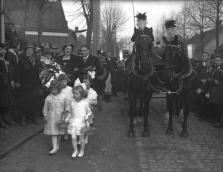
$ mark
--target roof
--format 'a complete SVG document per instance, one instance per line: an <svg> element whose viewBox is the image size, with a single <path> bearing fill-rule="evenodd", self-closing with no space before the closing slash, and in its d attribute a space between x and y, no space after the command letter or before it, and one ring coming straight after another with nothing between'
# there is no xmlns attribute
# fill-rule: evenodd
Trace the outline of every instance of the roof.
<svg viewBox="0 0 223 172"><path fill-rule="evenodd" d="M215 38L216 30L217 29L210 29L212 30L207 30L209 31L204 32L204 40L203 38L204 45L205 45L211 41L211 40ZM197 34L192 37L192 38L187 41L187 44L200 44L200 34ZM223 26L220 26L219 29L219 34L223 32Z"/></svg>
<svg viewBox="0 0 223 172"><path fill-rule="evenodd" d="M47 9L43 16L43 30L44 30L67 31L68 29L67 22L64 13L61 1L57 1L54 5L49 5L49 4L44 7L47 8ZM11 21L16 25L21 25L24 29L24 11L19 11L19 9L15 7L18 0L7 0L6 3L6 7L8 12L8 16L7 14L5 18ZM37 30L38 24L38 12L37 5L34 3L31 4L28 11L28 16L26 22L26 29L29 30Z"/></svg>

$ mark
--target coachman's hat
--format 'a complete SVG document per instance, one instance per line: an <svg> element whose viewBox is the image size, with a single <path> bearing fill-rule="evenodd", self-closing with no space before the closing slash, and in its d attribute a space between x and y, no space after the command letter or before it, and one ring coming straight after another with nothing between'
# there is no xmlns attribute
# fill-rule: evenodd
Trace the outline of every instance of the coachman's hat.
<svg viewBox="0 0 223 172"><path fill-rule="evenodd" d="M147 20L146 11L145 13L141 14L143 13L138 13L135 17L139 20Z"/></svg>
<svg viewBox="0 0 223 172"><path fill-rule="evenodd" d="M176 27L176 23L175 20L167 20L166 19L165 24L166 29L171 28L172 28Z"/></svg>
<svg viewBox="0 0 223 172"><path fill-rule="evenodd" d="M71 47L73 52L74 48L74 45L70 43L69 43L65 45L64 45L62 49L64 51L66 47Z"/></svg>

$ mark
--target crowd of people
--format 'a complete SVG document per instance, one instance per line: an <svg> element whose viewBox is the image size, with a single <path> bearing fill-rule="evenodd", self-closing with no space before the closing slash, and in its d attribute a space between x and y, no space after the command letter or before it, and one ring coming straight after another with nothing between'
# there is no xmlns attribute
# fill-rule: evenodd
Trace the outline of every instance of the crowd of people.
<svg viewBox="0 0 223 172"><path fill-rule="evenodd" d="M217 55L210 57L209 53L205 52L204 52L202 56L202 63L199 63L195 68L198 78L196 94L196 101L194 105L200 121L204 121L206 120L210 122L213 126L218 128L218 127L222 128L223 126L223 61L221 56Z"/></svg>
<svg viewBox="0 0 223 172"><path fill-rule="evenodd" d="M115 70L118 69L116 61L113 59L110 51L97 55L100 57L90 56L90 48L86 45L81 46L79 54L74 54L74 44L67 44L62 47L62 52L58 53L58 48L56 44L52 44L51 48L48 47L43 50L27 42L20 42L17 40L12 40L7 44L0 43L0 128L5 129L20 123L23 127L27 127L27 121L31 121L34 124L39 124L38 117L40 116L44 117L45 125L44 134L51 135L53 148L48 154L54 154L58 151L61 138L63 134L65 140L70 133L72 137L72 144L75 150L71 157L84 156L84 146L88 141L88 137L83 128L89 129L89 126L93 126L95 109L102 110L101 102L104 97L106 103L111 102L112 90L115 96L116 94L114 81L115 79ZM60 127L60 123L56 124L61 120L70 125L65 128ZM79 154L77 150L77 137L78 135L81 146Z"/></svg>

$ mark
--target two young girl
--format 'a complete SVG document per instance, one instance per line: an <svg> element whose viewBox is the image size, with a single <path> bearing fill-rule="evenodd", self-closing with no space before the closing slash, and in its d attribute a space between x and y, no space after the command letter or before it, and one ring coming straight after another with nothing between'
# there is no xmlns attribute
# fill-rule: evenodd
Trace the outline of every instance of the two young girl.
<svg viewBox="0 0 223 172"><path fill-rule="evenodd" d="M52 80L50 86L51 90L51 94L46 98L44 107L43 111L44 115L44 119L46 123L45 127L44 134L51 135L52 139L53 149L48 154L55 154L59 148L61 137L63 135L66 133L66 129L62 129L55 123L60 120L63 113L67 115L65 121L69 123L67 130L68 134L71 134L72 139L72 143L74 150L72 157L75 158L76 156L81 157L84 155L85 141L85 137L84 139L85 133L83 129L88 125L88 121L92 115L91 109L89 105L90 101L92 105L97 103L92 99L87 100L88 92L91 96L93 91L90 88L91 78L85 76L84 79L87 84L86 88L90 91L85 90L82 85L75 86L72 90L73 95L73 99L69 99L69 93L66 97L61 91L63 89L61 82ZM78 154L77 143L77 136L79 136L81 147L80 151ZM60 81L61 81L65 78L59 76ZM86 82L89 80L89 83Z"/></svg>

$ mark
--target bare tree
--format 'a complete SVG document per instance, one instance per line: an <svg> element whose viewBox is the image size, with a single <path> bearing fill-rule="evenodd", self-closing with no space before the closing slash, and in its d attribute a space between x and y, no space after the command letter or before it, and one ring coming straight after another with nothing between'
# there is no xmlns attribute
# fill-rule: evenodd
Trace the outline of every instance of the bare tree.
<svg viewBox="0 0 223 172"><path fill-rule="evenodd" d="M215 34L216 40L216 48L220 47L219 46L219 32L220 20L223 16L223 0L207 0L207 3L209 7L205 12L206 17L212 22L214 26L216 31L215 33L216 35Z"/></svg>
<svg viewBox="0 0 223 172"><path fill-rule="evenodd" d="M117 45L119 48L120 49L124 50L125 49L130 50L132 48L133 44L131 40L131 37L126 36L124 37L119 41L118 40Z"/></svg>
<svg viewBox="0 0 223 172"><path fill-rule="evenodd" d="M157 25L157 27L158 28L154 29L154 32L155 40L160 42L163 43L162 38L163 35L164 37L165 33L165 25L164 24L167 19L165 15L166 14L163 14L160 20Z"/></svg>
<svg viewBox="0 0 223 172"><path fill-rule="evenodd" d="M74 11L67 13L69 12L65 12L69 15L68 16L72 18L71 20L75 21L79 24L83 23L84 21L87 26L86 44L89 46L91 45L92 36L93 28L93 0L64 0L64 1L69 3L70 5L74 7Z"/></svg>
<svg viewBox="0 0 223 172"><path fill-rule="evenodd" d="M192 20L191 19L190 25L194 27L199 30L200 34L201 49L201 53L203 53L204 47L204 40L203 42L204 35L204 31L211 28L211 24L209 19L206 17L205 12L207 9L208 11L208 6L206 2L206 0L197 0L195 1L190 1L189 4L190 8L186 9L188 10L188 14Z"/></svg>
<svg viewBox="0 0 223 172"><path fill-rule="evenodd" d="M129 18L128 19L127 14L119 4L120 3L114 2L109 2L109 4L102 9L101 16L101 26L102 34L101 32L102 40L103 41L101 41L103 49L110 50L113 54L117 51L115 51L117 41L116 40L116 34L123 29L125 25Z"/></svg>
<svg viewBox="0 0 223 172"><path fill-rule="evenodd" d="M190 7L188 3L186 2L184 2L184 4L181 9L177 14L175 19L177 24L178 31L178 35L181 37L182 37L183 44L186 45L186 41L190 38L195 34L195 29L196 31L195 27L190 25L192 22L192 20L189 14L189 9Z"/></svg>
<svg viewBox="0 0 223 172"><path fill-rule="evenodd" d="M42 41L42 37L43 23L43 16L46 11L51 9L52 5L58 2L59 0L58 1L44 0L33 0L34 2L35 3L36 3L38 11L38 37L37 42L38 40L38 45L41 45Z"/></svg>

